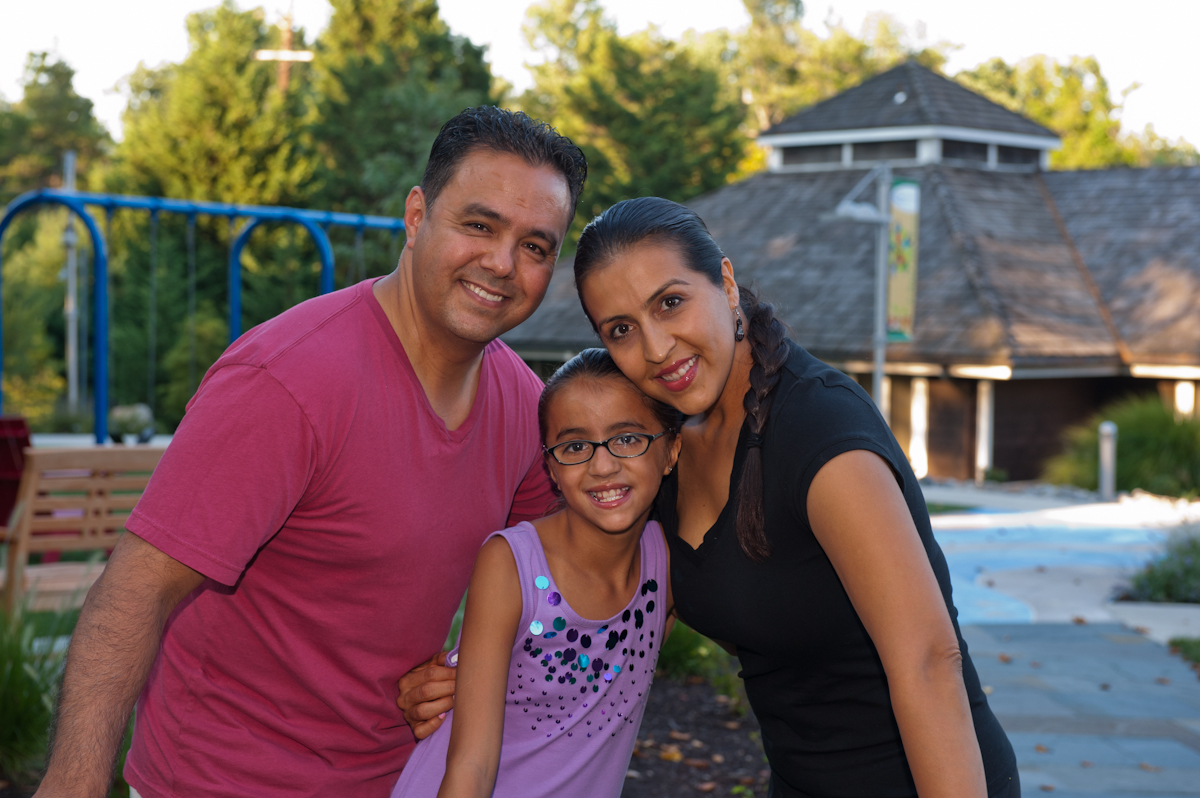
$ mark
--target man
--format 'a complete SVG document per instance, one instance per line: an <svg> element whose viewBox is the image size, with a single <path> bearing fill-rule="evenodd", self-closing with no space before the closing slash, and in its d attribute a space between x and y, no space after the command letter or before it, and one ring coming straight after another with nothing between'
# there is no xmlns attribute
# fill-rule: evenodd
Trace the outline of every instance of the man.
<svg viewBox="0 0 1200 798"><path fill-rule="evenodd" d="M409 684L425 684L399 699L412 726L398 715L396 679L440 650L482 540L493 529L543 514L553 499L540 457L535 408L541 382L496 337L527 318L543 298L587 173L583 155L569 140L522 114L487 107L468 109L445 125L435 142L421 186L412 189L405 205L406 243L396 272L304 303L242 336L208 372L106 569L85 602L68 655L50 762L38 796L105 796L117 748L136 698L139 712L125 776L142 798L217 796L387 796L419 733L429 734L450 702L447 670L428 663Z"/></svg>

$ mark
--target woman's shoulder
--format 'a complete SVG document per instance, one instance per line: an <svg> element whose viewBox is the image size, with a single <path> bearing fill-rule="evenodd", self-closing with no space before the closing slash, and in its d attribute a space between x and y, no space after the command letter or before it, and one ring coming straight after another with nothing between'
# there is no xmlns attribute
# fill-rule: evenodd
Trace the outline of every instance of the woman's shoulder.
<svg viewBox="0 0 1200 798"><path fill-rule="evenodd" d="M782 422L800 422L810 428L815 424L836 428L859 427L872 432L880 432L887 427L869 394L849 375L813 356L798 344L789 340L791 352L784 367L772 409L772 415Z"/></svg>

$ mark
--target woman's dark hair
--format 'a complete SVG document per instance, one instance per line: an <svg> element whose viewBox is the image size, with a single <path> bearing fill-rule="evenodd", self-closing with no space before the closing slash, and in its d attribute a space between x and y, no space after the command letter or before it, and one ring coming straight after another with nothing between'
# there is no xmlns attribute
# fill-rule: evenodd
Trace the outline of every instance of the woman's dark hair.
<svg viewBox="0 0 1200 798"><path fill-rule="evenodd" d="M538 402L538 417L541 440L547 443L547 417L549 405L555 395L566 385L575 379L586 378L596 379L605 378L616 378L629 384L644 400L647 406L662 425L664 430L677 431L682 420L679 412L673 407L644 394L622 373L608 352L602 348L590 348L584 350L557 369L547 382Z"/></svg>
<svg viewBox="0 0 1200 798"><path fill-rule="evenodd" d="M533 119L523 112L515 112L491 106L480 106L466 109L444 124L435 140L420 184L430 207L453 176L462 160L471 152L478 149L517 155L533 166L551 166L562 174L569 188L572 216L575 210L587 176L586 158L580 148L545 122Z"/></svg>
<svg viewBox="0 0 1200 798"><path fill-rule="evenodd" d="M713 239L702 219L694 211L674 202L654 196L623 201L613 206L592 221L581 234L574 262L575 282L582 302L582 286L588 275L610 263L622 252L635 245L653 243L671 246L678 250L688 268L707 277L717 288L723 288L722 261L724 254ZM785 326L775 317L773 305L760 301L752 289L739 285L741 312L753 359L750 383L744 402L752 436L761 436L770 415L773 391L779 380L779 373L789 354ZM761 446L753 444L748 450L738 492L736 531L739 544L748 557L761 562L771 554L764 528L763 486ZM734 335L734 324L729 324L729 335Z"/></svg>

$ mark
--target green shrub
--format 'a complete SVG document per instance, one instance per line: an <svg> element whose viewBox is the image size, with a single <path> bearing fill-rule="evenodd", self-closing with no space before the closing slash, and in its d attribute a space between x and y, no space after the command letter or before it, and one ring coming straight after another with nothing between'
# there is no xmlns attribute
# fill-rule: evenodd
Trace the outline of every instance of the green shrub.
<svg viewBox="0 0 1200 798"><path fill-rule="evenodd" d="M63 613L49 623L43 614L38 625L27 621L25 612L18 611L10 615L0 614L0 778L19 784L33 784L44 763L48 734L63 655L63 651L55 648L54 642L60 635L69 634L75 616Z"/></svg>
<svg viewBox="0 0 1200 798"><path fill-rule="evenodd" d="M1098 488L1098 425L1105 420L1112 420L1118 427L1116 467L1117 490L1141 489L1160 495L1193 497L1200 493L1200 420L1177 421L1156 395L1127 398L1109 405L1083 424L1069 429L1064 436L1064 451L1047 462L1043 478L1055 484L1070 484L1092 490Z"/></svg>
<svg viewBox="0 0 1200 798"><path fill-rule="evenodd" d="M1177 637L1169 639L1169 645L1173 653L1177 653L1185 660L1194 664L1200 663L1200 638Z"/></svg>
<svg viewBox="0 0 1200 798"><path fill-rule="evenodd" d="M1169 538L1164 555L1151 563L1133 577L1130 589L1126 595L1127 599L1139 601L1200 603L1200 530L1193 524L1175 533Z"/></svg>
<svg viewBox="0 0 1200 798"><path fill-rule="evenodd" d="M678 620L661 649L657 665L657 672L665 676L679 680L700 679L713 685L719 692L733 699L733 709L738 712L745 706L744 693L738 674L738 660L713 641Z"/></svg>

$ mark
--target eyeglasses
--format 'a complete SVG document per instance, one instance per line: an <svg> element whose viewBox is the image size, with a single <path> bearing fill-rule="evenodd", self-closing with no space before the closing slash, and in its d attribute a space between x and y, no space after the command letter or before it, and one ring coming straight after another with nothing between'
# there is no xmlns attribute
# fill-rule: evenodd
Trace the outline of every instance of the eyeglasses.
<svg viewBox="0 0 1200 798"><path fill-rule="evenodd" d="M543 445L543 452L551 455L559 464L572 465L587 463L594 455L597 447L605 447L614 457L627 459L638 457L646 453L654 440L666 434L669 430L654 435L639 433L621 433L603 441L572 440L564 442L548 448Z"/></svg>

